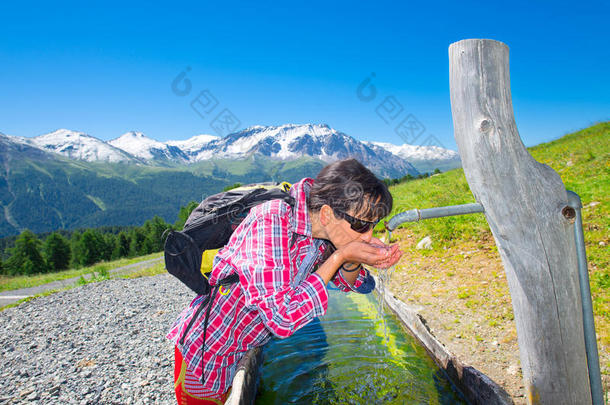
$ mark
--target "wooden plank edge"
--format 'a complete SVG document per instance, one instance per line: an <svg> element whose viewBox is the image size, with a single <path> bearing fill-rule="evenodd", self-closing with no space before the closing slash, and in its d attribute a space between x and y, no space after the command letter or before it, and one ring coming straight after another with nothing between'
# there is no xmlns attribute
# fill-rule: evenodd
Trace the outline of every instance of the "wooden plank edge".
<svg viewBox="0 0 610 405"><path fill-rule="evenodd" d="M237 366L237 370L232 382L232 386L230 395L224 403L226 405L235 405L254 404L257 393L260 376L260 372L262 364L262 351L263 347L256 347L249 350L240 361Z"/></svg>

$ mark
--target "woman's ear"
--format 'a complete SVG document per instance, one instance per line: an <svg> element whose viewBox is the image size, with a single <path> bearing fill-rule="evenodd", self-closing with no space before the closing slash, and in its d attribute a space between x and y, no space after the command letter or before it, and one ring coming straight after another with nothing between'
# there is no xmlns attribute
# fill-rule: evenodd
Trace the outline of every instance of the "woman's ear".
<svg viewBox="0 0 610 405"><path fill-rule="evenodd" d="M320 211L319 219L320 217L320 222L323 226L327 226L332 220L331 216L333 215L332 209L328 204L327 206L326 204L321 207L319 213Z"/></svg>

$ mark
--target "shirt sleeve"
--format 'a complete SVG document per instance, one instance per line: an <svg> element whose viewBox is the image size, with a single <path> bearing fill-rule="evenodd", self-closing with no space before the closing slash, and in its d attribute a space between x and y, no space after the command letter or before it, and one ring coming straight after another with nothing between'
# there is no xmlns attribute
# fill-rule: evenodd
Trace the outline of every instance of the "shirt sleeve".
<svg viewBox="0 0 610 405"><path fill-rule="evenodd" d="M339 289L345 292L349 292L351 291L363 294L371 293L375 288L375 280L370 274L369 270L365 268L361 264L359 274L352 287L345 279L342 274L341 270L339 269L336 274L332 281Z"/></svg>
<svg viewBox="0 0 610 405"><path fill-rule="evenodd" d="M316 317L325 314L327 307L328 295L322 278L316 274L311 274L298 286L292 287L291 283L296 273L296 264L290 257L289 221L286 216L273 213L264 213L258 215L244 231L246 236L232 261L240 273L240 280L245 296L246 306L254 308L258 311L266 327L277 337L284 338L291 335Z"/></svg>

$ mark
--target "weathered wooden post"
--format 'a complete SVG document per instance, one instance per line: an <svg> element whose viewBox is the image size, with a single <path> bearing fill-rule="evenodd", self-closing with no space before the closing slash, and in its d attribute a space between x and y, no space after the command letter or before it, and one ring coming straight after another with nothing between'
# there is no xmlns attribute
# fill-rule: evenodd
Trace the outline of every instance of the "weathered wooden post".
<svg viewBox="0 0 610 405"><path fill-rule="evenodd" d="M572 227L573 211L568 205L567 192L558 174L549 167L534 160L523 145L516 127L512 106L509 71L509 51L505 44L492 40L470 39L454 43L449 47L451 101L455 135L466 178L477 201L482 204L504 265L512 300L518 336L521 364L529 402L535 404L591 404L591 397L586 360L575 242Z"/></svg>

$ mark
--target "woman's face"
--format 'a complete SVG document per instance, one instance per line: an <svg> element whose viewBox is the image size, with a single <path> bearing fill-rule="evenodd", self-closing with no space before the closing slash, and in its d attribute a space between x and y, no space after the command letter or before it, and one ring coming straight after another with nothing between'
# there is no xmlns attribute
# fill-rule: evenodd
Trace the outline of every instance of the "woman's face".
<svg viewBox="0 0 610 405"><path fill-rule="evenodd" d="M373 227L371 226L369 230L363 233L360 233L353 230L349 222L337 214L336 216L331 207L327 206L326 216L329 221L325 228L330 240L335 247L339 248L350 242L357 240L365 242L370 242L373 234ZM368 221L372 220L361 216L362 214L349 211L345 212L352 217Z"/></svg>

